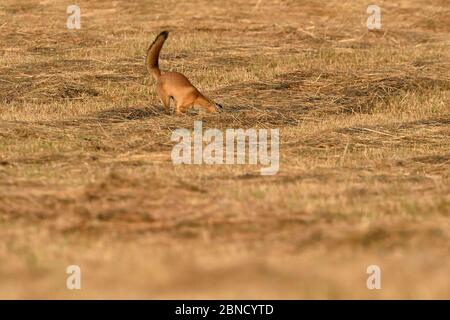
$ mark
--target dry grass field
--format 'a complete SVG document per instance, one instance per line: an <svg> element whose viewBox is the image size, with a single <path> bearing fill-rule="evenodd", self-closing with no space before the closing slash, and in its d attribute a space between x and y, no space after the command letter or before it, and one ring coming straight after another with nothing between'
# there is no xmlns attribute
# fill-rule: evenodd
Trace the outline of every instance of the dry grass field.
<svg viewBox="0 0 450 320"><path fill-rule="evenodd" d="M368 1L302 0L77 1L81 9L81 30L66 29L68 1L1 0L0 5L0 298L240 298L337 299L450 298L450 0L375 1L381 9L382 30L369 31L366 26ZM202 120L205 128L280 128L280 173L261 177L258 165L172 165L170 132L178 128L192 128L195 120ZM175 116L163 108L154 91L154 81L143 66L146 49L160 31L168 29L171 34L161 54L161 69L184 72L201 90L224 106L225 113ZM82 269L82 290L66 290L66 266L76 264ZM367 290L367 266L379 265L382 273L382 290Z"/></svg>

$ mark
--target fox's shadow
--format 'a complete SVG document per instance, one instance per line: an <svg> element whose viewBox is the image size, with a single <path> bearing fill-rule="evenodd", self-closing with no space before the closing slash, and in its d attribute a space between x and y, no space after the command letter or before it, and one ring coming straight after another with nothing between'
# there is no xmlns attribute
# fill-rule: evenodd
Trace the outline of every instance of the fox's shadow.
<svg viewBox="0 0 450 320"><path fill-rule="evenodd" d="M142 120L161 116L169 114L169 111L161 107L157 106L151 106L149 107L127 107L107 109L96 113L95 117L100 120L105 121L119 122L124 121Z"/></svg>
<svg viewBox="0 0 450 320"><path fill-rule="evenodd" d="M130 107L114 108L103 110L95 114L94 118L103 122L121 122L137 120L142 120L166 116L175 116L174 109L167 109L161 106L151 106L149 107ZM195 108L187 111L184 115L189 116L193 116L198 115L204 113L201 109Z"/></svg>

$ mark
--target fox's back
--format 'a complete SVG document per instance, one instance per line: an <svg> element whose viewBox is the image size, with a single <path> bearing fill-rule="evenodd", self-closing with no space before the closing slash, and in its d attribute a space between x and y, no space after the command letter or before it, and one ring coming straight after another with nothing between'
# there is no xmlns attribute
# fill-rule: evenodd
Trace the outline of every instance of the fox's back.
<svg viewBox="0 0 450 320"><path fill-rule="evenodd" d="M175 90L180 90L193 89L197 90L195 88L188 79L187 77L180 73L176 72L165 72L160 77L158 82L164 87L169 87Z"/></svg>

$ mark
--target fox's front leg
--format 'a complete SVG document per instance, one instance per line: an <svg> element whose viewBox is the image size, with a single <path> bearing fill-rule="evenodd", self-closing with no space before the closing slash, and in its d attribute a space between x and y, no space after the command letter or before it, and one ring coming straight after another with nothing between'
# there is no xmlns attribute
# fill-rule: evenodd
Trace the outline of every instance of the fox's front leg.
<svg viewBox="0 0 450 320"><path fill-rule="evenodd" d="M180 104L177 100L175 106L175 114L177 115L181 115L183 110L183 108L181 104L181 102Z"/></svg>
<svg viewBox="0 0 450 320"><path fill-rule="evenodd" d="M158 84L156 88L157 93L161 101L165 108L169 109L170 111L170 103L171 97L168 95L166 93L162 87Z"/></svg>

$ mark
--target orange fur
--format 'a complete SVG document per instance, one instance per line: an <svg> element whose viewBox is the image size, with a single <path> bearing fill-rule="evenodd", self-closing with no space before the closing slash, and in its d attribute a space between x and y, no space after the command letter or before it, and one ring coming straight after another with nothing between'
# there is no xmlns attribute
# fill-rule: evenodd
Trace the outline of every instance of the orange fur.
<svg viewBox="0 0 450 320"><path fill-rule="evenodd" d="M176 103L175 110L176 115L186 111L195 106L202 107L206 112L213 113L217 111L217 107L221 108L222 107L204 96L183 74L176 72L161 72L159 65L159 55L164 43L168 36L168 32L166 31L160 33L149 47L146 60L147 68L150 74L152 74L157 82L156 87L157 94L166 108L170 108L170 99L174 99Z"/></svg>

